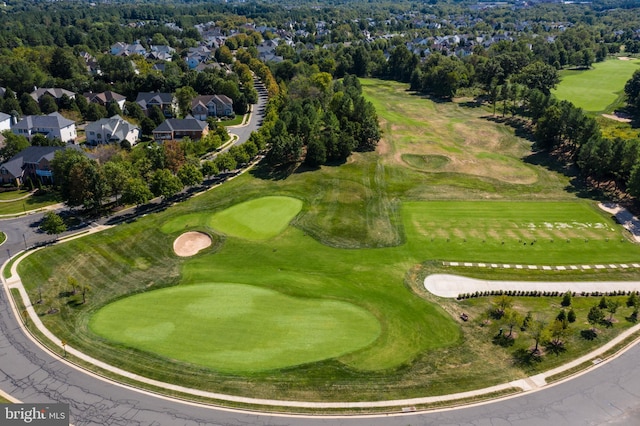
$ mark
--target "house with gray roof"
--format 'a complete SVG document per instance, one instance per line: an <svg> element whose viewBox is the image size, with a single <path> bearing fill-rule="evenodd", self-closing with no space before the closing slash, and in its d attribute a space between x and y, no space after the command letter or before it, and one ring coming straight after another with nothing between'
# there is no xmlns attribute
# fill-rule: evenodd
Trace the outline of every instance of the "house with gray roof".
<svg viewBox="0 0 640 426"><path fill-rule="evenodd" d="M177 104L176 101L171 93L147 92L139 92L135 102L141 107L146 116L148 114L150 109L154 106L158 106L162 111L166 117L174 117L174 112L177 108Z"/></svg>
<svg viewBox="0 0 640 426"><path fill-rule="evenodd" d="M51 139L59 139L65 142L74 143L77 137L75 122L65 118L56 111L48 115L32 115L23 117L20 121L11 126L12 132L18 135L25 136L29 141L36 134L42 134Z"/></svg>
<svg viewBox="0 0 640 426"><path fill-rule="evenodd" d="M118 115L108 118L104 118L86 125L85 130L87 144L94 145L109 143L119 143L125 140L129 142L131 146L135 145L139 139L141 131L139 127L128 122Z"/></svg>
<svg viewBox="0 0 640 426"><path fill-rule="evenodd" d="M57 103L61 99L63 95L67 95L71 99L75 99L75 93L65 89L59 88L37 88L29 94L36 102L40 102L41 98L46 95L46 96L50 96L54 98Z"/></svg>
<svg viewBox="0 0 640 426"><path fill-rule="evenodd" d="M53 183L53 173L51 169L51 161L57 151L67 149L80 149L74 145L61 146L30 146L20 152L0 166L0 183L5 184L12 184L19 186L23 184L30 179L34 182Z"/></svg>
<svg viewBox="0 0 640 426"><path fill-rule="evenodd" d="M233 101L228 97L224 95L205 95L203 96L198 96L192 100L191 108L192 114L196 119L205 121L209 117L226 117L234 115L233 108Z"/></svg>
<svg viewBox="0 0 640 426"><path fill-rule="evenodd" d="M179 140L188 137L193 140L198 140L207 135L209 130L206 122L197 119L190 115L189 115L183 119L167 119L152 131L155 142L161 142L165 140Z"/></svg>
<svg viewBox="0 0 640 426"><path fill-rule="evenodd" d="M112 91L104 91L106 92L96 93L91 92L85 93L83 95L89 103L96 103L105 107L111 102L117 103L120 109L120 110L124 110L124 105L127 97Z"/></svg>

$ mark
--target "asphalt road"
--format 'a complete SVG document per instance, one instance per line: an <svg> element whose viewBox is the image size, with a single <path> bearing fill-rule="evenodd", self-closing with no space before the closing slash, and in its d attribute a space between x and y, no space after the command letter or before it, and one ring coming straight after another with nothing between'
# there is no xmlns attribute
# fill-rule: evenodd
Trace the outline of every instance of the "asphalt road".
<svg viewBox="0 0 640 426"><path fill-rule="evenodd" d="M174 401L107 382L63 362L56 356L41 348L24 335L9 307L5 290L0 292L0 389L18 399L27 402L61 402L70 404L71 422L75 425L124 425L128 426L175 425L284 425L307 426L324 425L373 426L440 425L602 425L640 425L640 345L635 346L617 358L569 381L535 392L492 403L451 410L414 414L367 417L331 418L288 417L233 411ZM7 234L7 241L0 248L0 262L24 248L25 244L31 246L52 238L37 231L37 224L43 214L33 215L0 221L0 229ZM251 130L246 126L247 133L238 140L246 140ZM258 114L254 114L254 124L258 126Z"/></svg>

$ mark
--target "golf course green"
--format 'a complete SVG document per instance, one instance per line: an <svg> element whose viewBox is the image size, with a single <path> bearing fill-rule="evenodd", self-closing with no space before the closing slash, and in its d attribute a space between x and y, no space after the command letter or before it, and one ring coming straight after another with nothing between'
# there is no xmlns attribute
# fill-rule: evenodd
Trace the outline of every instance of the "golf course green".
<svg viewBox="0 0 640 426"><path fill-rule="evenodd" d="M218 283L212 284L186 285L152 292L120 300L101 309L91 320L90 329L108 339L175 359L225 371L249 372L287 367L340 356L357 350L373 342L380 335L380 325L374 316L366 310L345 302L323 299L295 298L270 290L248 285Z"/></svg>
<svg viewBox="0 0 640 426"><path fill-rule="evenodd" d="M296 198L279 196L270 196L255 199L244 202L214 214L200 213L183 216L168 222L161 227L162 231L168 233L175 232L190 227L201 225L213 228L227 235L252 240L262 240L271 238L279 234L287 227L289 223L300 211L302 207L302 201Z"/></svg>

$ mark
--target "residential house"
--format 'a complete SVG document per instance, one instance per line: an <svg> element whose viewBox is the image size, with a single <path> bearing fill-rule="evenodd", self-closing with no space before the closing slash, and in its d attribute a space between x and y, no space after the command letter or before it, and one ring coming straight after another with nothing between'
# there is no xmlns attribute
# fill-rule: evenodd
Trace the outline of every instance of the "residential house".
<svg viewBox="0 0 640 426"><path fill-rule="evenodd" d="M106 92L96 93L91 92L85 93L83 95L89 103L96 103L105 107L111 102L117 103L120 109L120 110L124 110L124 106L126 99L126 97L115 92L111 91L104 91Z"/></svg>
<svg viewBox="0 0 640 426"><path fill-rule="evenodd" d="M28 147L16 155L0 166L0 183L5 184L12 184L19 186L23 184L30 179L35 182L53 183L53 174L51 168L51 161L57 151L67 149L80 149L74 145L67 145L66 147L54 146L32 146Z"/></svg>
<svg viewBox="0 0 640 426"><path fill-rule="evenodd" d="M193 140L198 140L205 136L208 132L208 124L204 121L198 120L190 115L182 119L168 119L161 123L157 128L153 130L153 136L155 141L160 142L166 140L179 140L188 137Z"/></svg>
<svg viewBox="0 0 640 426"><path fill-rule="evenodd" d="M175 111L177 107L176 101L171 93L147 92L139 92L135 102L139 104L145 114L148 115L149 110L154 106L158 106L162 111L166 117L173 117Z"/></svg>
<svg viewBox="0 0 640 426"><path fill-rule="evenodd" d="M4 113L0 112L0 132L4 131L5 130L10 130L12 122L13 117L11 115Z"/></svg>
<svg viewBox="0 0 640 426"><path fill-rule="evenodd" d="M86 140L86 144L95 145L109 143L119 143L125 140L129 142L131 146L135 145L139 139L141 131L139 127L128 122L117 114L110 118L106 118L87 124L85 128Z"/></svg>
<svg viewBox="0 0 640 426"><path fill-rule="evenodd" d="M203 96L199 96L193 99L191 106L192 114L196 119L204 121L209 117L225 117L233 115L233 101L228 97L224 95L205 95Z"/></svg>
<svg viewBox="0 0 640 426"><path fill-rule="evenodd" d="M13 133L24 136L31 140L32 136L36 134L42 134L51 139L59 139L65 142L73 143L77 137L75 123L71 120L65 118L56 111L48 115L36 115L26 116L10 127Z"/></svg>
<svg viewBox="0 0 640 426"><path fill-rule="evenodd" d="M36 102L40 103L41 98L44 96L51 96L58 103L64 95L68 96L71 99L75 99L75 93L61 88L37 88L29 94Z"/></svg>
<svg viewBox="0 0 640 426"><path fill-rule="evenodd" d="M112 55L119 56L129 56L137 54L144 56L147 54L146 49L141 45L139 41L137 41L132 44L122 43L124 42L118 42L111 46L110 51Z"/></svg>
<svg viewBox="0 0 640 426"><path fill-rule="evenodd" d="M82 59L88 72L93 75L102 75L97 59L94 56L87 52L84 51L79 53L79 55Z"/></svg>
<svg viewBox="0 0 640 426"><path fill-rule="evenodd" d="M188 49L185 59L190 70L191 69L195 69L198 65L208 62L212 56L212 50L205 46L199 46L197 47L193 47Z"/></svg>
<svg viewBox="0 0 640 426"><path fill-rule="evenodd" d="M150 45L150 52L146 55L146 59L154 60L171 61L174 53L175 53L175 49L169 46L165 45Z"/></svg>

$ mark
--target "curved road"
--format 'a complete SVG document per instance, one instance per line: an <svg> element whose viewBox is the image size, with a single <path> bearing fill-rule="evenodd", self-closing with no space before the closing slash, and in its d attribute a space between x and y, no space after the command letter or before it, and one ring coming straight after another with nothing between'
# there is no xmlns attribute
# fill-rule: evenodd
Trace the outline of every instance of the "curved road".
<svg viewBox="0 0 640 426"><path fill-rule="evenodd" d="M75 426L88 425L168 425L294 425L298 426L333 425L363 426L374 425L404 426L409 425L535 425L548 424L559 425L640 424L640 345L636 345L615 359L599 366L588 373L557 385L496 402L450 410L413 414L344 418L322 417L290 417L234 411L174 401L104 381L68 364L37 345L24 335L10 309L4 288L0 293L0 389L17 399L26 402L61 402L70 404L71 421ZM7 234L7 241L0 248L0 261L4 262L8 257L29 246L51 239L52 237L37 233L35 224L41 219L42 213L0 221L0 229ZM233 133L242 133L240 140L247 140L250 129L234 128ZM257 126L258 114L252 114L251 124Z"/></svg>

